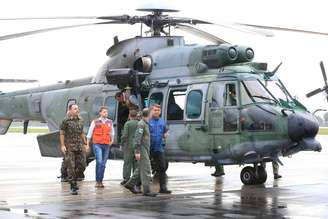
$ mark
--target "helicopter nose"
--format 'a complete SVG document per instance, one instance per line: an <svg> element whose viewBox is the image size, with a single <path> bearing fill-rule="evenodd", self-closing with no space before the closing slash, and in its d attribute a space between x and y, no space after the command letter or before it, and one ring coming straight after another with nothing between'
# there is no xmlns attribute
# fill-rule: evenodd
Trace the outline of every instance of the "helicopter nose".
<svg viewBox="0 0 328 219"><path fill-rule="evenodd" d="M306 150L321 151L321 146L319 142L318 142L314 139L317 134L319 129L319 125L317 121L311 113L305 112L307 113L303 113L295 112L297 113L293 113L288 116L288 134L291 140L295 141L293 142L298 142L304 147L303 150Z"/></svg>
<svg viewBox="0 0 328 219"><path fill-rule="evenodd" d="M312 114L308 113L301 113L295 112L297 113L293 113L288 116L288 134L291 139L296 142L300 141L304 138L314 138L318 132L319 128L318 122L316 120Z"/></svg>

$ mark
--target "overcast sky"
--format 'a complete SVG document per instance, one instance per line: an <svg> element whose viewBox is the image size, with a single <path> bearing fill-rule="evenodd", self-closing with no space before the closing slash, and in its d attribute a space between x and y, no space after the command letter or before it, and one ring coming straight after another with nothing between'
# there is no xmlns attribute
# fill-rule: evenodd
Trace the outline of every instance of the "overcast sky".
<svg viewBox="0 0 328 219"><path fill-rule="evenodd" d="M246 1L242 0L216 1L210 0L194 1L186 0L164 1L134 1L122 0L118 1L102 0L58 0L54 1L44 0L0 0L0 17L68 16L92 16L130 14L143 15L134 9L141 7L149 2L163 4L160 2L169 2L170 6L182 11L171 15L178 16L184 16L208 20L218 23L237 22L305 29L317 31L328 32L328 15L325 1L312 1L260 0ZM79 78L94 75L107 58L105 52L112 45L114 36L118 35L119 39L125 39L139 34L139 25L114 25L110 26L94 26L46 33L10 40L0 41L0 78L28 78L40 80L42 85L63 80ZM292 94L297 96L311 111L318 108L328 108L323 95L318 95L309 99L304 96L307 92L323 86L322 77L319 66L319 61L323 60L326 64L328 71L328 37L274 31L275 36L270 38L226 29L215 26L200 27L234 44L250 45L255 51L255 61L269 62L269 69L273 69L282 60L283 64L279 71L278 75ZM90 20L78 20L58 21L50 20L46 21L0 21L0 35L48 27L90 22ZM5 91L18 89L24 85L11 85L1 84L0 90ZM187 42L205 44L209 42L185 35ZM183 33L176 31L180 35Z"/></svg>

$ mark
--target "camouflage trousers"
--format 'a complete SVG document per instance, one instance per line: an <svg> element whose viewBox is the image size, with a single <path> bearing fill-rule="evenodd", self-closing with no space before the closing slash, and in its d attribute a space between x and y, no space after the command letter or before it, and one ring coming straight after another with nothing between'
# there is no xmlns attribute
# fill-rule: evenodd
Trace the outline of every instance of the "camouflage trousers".
<svg viewBox="0 0 328 219"><path fill-rule="evenodd" d="M71 184L76 184L77 178L78 176L82 175L86 167L86 156L85 152L81 151L67 151L64 158L65 160L65 164L67 168L67 172L68 180Z"/></svg>

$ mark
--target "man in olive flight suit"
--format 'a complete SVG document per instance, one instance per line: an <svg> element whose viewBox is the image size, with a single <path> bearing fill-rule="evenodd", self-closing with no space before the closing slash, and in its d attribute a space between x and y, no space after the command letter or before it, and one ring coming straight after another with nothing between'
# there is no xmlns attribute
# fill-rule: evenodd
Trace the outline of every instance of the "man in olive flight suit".
<svg viewBox="0 0 328 219"><path fill-rule="evenodd" d="M83 131L83 121L79 115L79 107L75 104L69 105L69 112L66 118L62 122L60 126L60 138L61 150L64 155L65 162L67 167L68 180L71 186L71 195L77 195L78 186L77 185L77 179L78 173L84 172L86 165L86 161L85 150L87 150L82 147L88 148L87 146L86 139L85 135Z"/></svg>
<svg viewBox="0 0 328 219"><path fill-rule="evenodd" d="M150 112L148 108L144 108L142 112L142 120L138 122L137 129L135 133L134 145L135 151L135 157L138 162L138 165L132 176L128 182L124 186L128 189L133 193L139 193L134 187L141 181L143 188L143 195L146 196L155 197L158 193L152 193L150 190L151 173L150 154L150 135L149 126Z"/></svg>
<svg viewBox="0 0 328 219"><path fill-rule="evenodd" d="M134 152L134 148L133 146L135 134L138 125L138 121L137 117L138 113L136 110L133 109L129 111L129 121L126 122L124 126L121 138L121 144L123 148L123 155L124 159L123 170L123 180L121 183L122 186L129 181L131 175L131 171L133 173L135 169L137 164L136 163Z"/></svg>

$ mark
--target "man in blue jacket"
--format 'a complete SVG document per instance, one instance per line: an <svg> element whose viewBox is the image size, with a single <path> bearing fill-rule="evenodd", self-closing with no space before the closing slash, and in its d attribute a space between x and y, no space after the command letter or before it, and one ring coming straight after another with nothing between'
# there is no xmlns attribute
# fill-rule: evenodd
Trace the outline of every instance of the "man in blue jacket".
<svg viewBox="0 0 328 219"><path fill-rule="evenodd" d="M172 192L171 191L167 189L166 168L165 147L165 145L164 140L167 138L168 134L168 129L167 129L165 121L160 117L161 113L161 106L157 104L154 104L151 109L151 114L152 116L150 122L149 120L150 138L150 143L151 157L155 163L157 167L157 170L159 175L160 189L159 193L169 194Z"/></svg>

